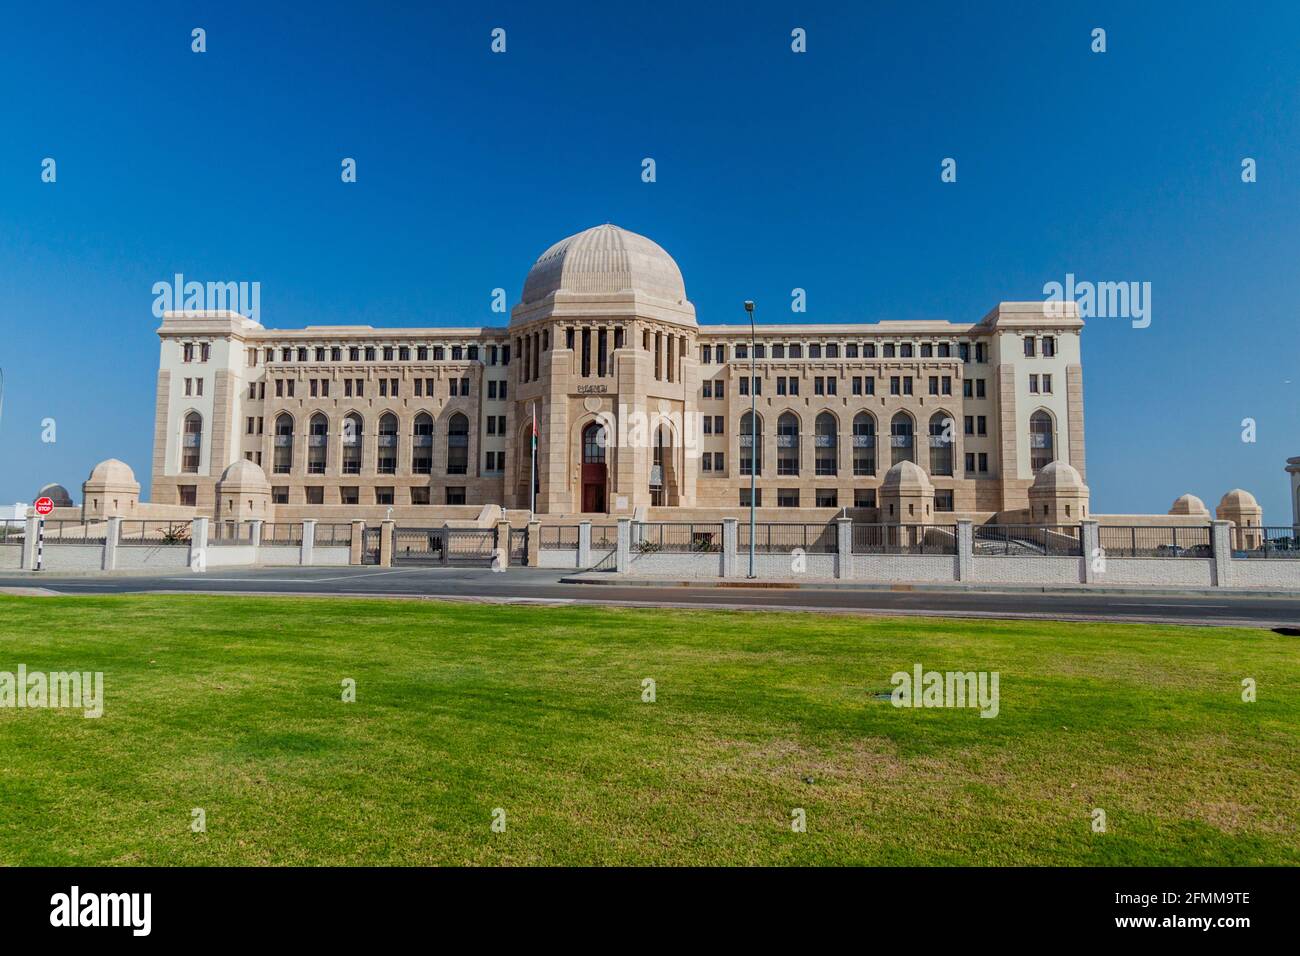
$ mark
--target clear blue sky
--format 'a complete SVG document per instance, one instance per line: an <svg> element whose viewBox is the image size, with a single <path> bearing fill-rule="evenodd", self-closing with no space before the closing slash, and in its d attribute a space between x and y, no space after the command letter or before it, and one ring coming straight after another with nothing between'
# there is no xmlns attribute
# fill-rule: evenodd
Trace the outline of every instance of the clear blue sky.
<svg viewBox="0 0 1300 956"><path fill-rule="evenodd" d="M530 262L556 239L607 220L653 237L679 261L701 322L741 321L740 300L755 298L762 321L790 321L790 289L808 290L807 321L976 320L1000 299L1040 299L1043 283L1065 277L1152 282L1152 326L1139 331L1120 319L1095 319L1084 332L1087 459L1096 512L1164 511L1176 495L1191 490L1212 506L1231 486L1255 492L1270 524L1290 523L1285 457L1298 454L1300 251L1300 5L1199 3L747 3L379 4L220 3L8 4L0 15L0 351L7 385L0 431L0 502L27 501L46 480L78 488L96 460L120 456L148 483L158 347L150 286L178 271L199 279L260 281L263 324L496 325L490 290L501 285L515 303ZM358 184L340 183L342 157L358 159ZM958 159L958 183L940 183L942 158ZM190 52L192 27L207 29L208 53ZM791 28L807 29L808 53L791 53ZM491 54L489 32L507 29L507 54ZM1090 30L1107 29L1107 53L1090 53ZM58 183L40 182L41 159L57 159ZM1240 161L1256 158L1259 182L1241 183ZM1242 418L1258 421L1258 443L1241 442ZM656 159L658 182L640 182L642 158ZM44 417L57 419L57 443L40 442Z"/></svg>

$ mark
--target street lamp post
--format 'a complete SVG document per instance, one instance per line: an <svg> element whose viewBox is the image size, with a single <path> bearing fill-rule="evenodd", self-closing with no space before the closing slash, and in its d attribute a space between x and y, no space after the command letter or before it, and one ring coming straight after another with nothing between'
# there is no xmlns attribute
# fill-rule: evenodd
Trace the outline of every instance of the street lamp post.
<svg viewBox="0 0 1300 956"><path fill-rule="evenodd" d="M758 462L756 402L756 330L754 320L754 301L746 300L743 305L750 319L751 329L751 344L750 349L751 371L749 386L751 397L751 465L750 531L748 578L755 579L756 509L756 473Z"/></svg>

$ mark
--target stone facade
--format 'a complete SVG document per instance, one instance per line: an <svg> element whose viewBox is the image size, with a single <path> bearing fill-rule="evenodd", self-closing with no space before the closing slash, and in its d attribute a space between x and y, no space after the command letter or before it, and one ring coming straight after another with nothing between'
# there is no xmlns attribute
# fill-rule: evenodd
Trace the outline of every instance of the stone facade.
<svg viewBox="0 0 1300 956"><path fill-rule="evenodd" d="M885 474L895 463L914 462L933 484L935 513L983 517L1029 511L1028 493L1038 470L1057 460L1085 475L1080 320L1074 305L1003 302L977 322L928 321L822 325L699 325L676 262L652 240L607 224L574 235L550 248L534 263L506 328L397 329L345 325L276 331L229 312L166 313L161 328L152 500L223 518L218 485L228 466L242 459L262 468L276 520L296 520L321 511L416 520L441 507L499 505L510 510L530 508L530 422L538 422L535 511L543 515L634 515L641 509L735 509L748 506L752 406L757 411L757 496L765 509L849 509L859 521L884 520L879 497Z"/></svg>

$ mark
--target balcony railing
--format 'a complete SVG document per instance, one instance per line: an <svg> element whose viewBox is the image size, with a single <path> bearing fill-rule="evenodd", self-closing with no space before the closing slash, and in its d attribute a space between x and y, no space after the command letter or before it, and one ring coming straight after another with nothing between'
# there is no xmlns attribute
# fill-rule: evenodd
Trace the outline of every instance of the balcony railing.
<svg viewBox="0 0 1300 956"><path fill-rule="evenodd" d="M837 446L837 435L814 435L814 448L833 448Z"/></svg>
<svg viewBox="0 0 1300 956"><path fill-rule="evenodd" d="M891 447L900 448L911 447L913 443L912 435L891 435Z"/></svg>
<svg viewBox="0 0 1300 956"><path fill-rule="evenodd" d="M278 434L273 436L273 443L275 447L291 447L293 440L293 435Z"/></svg>
<svg viewBox="0 0 1300 956"><path fill-rule="evenodd" d="M876 443L874 435L863 435L855 434L853 437L853 447L858 448L874 448Z"/></svg>
<svg viewBox="0 0 1300 956"><path fill-rule="evenodd" d="M397 435L384 435L382 434L378 436L378 447L395 447L397 444Z"/></svg>
<svg viewBox="0 0 1300 956"><path fill-rule="evenodd" d="M415 434L412 439L414 447L429 447L432 445L433 437L431 434Z"/></svg>
<svg viewBox="0 0 1300 956"><path fill-rule="evenodd" d="M778 434L776 437L776 446L779 448L790 448L797 447L798 439L798 435Z"/></svg>

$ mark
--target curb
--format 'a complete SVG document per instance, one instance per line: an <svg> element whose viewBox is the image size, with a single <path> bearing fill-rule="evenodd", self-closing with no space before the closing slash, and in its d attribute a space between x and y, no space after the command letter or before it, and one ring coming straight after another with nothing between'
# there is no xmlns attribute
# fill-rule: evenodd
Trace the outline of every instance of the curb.
<svg viewBox="0 0 1300 956"><path fill-rule="evenodd" d="M573 576L560 578L562 584L674 589L687 588L728 590L747 589L778 590L841 590L886 592L1004 593L1079 595L1175 596L1190 597L1249 597L1300 600L1300 592L1233 588L1173 588L1070 586L993 584L982 585L964 584L865 582L848 583L831 579L794 582L786 580L757 579L752 581L745 579L711 581L624 577L603 572L604 578Z"/></svg>

